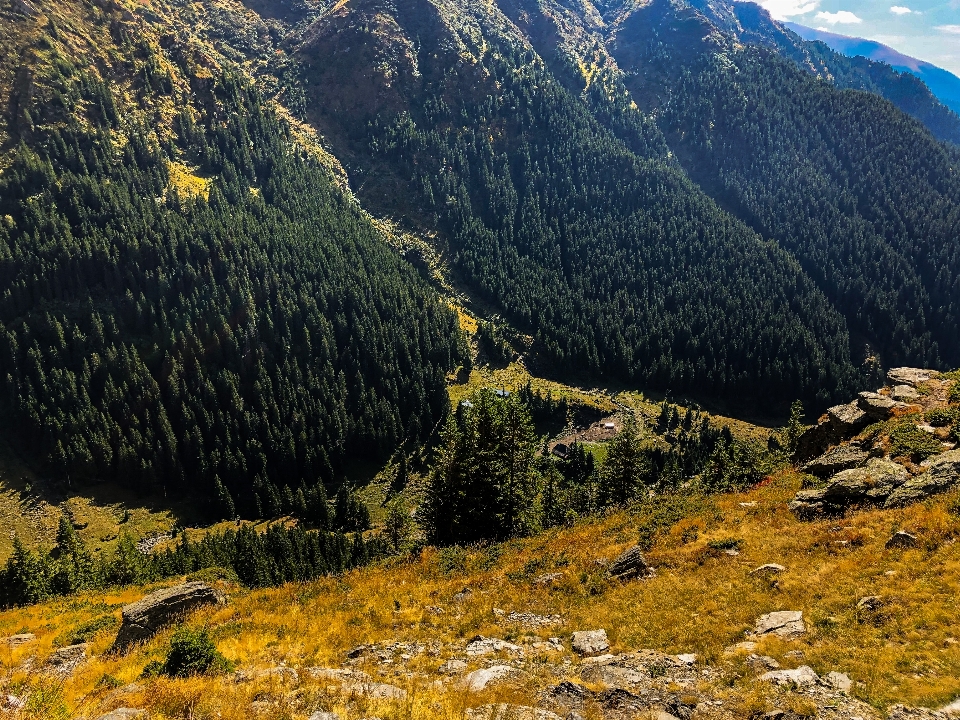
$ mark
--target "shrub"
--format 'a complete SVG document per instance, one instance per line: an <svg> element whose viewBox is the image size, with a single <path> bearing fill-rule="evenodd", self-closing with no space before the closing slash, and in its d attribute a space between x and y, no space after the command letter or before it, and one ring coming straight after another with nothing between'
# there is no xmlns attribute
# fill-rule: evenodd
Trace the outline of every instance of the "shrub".
<svg viewBox="0 0 960 720"><path fill-rule="evenodd" d="M144 668L143 675L148 677L163 674L173 677L186 677L200 674L229 672L232 668L232 663L219 652L205 629L195 629L187 627L181 627L176 631L171 639L170 649L165 662L153 661Z"/></svg>
<svg viewBox="0 0 960 720"><path fill-rule="evenodd" d="M945 427L954 423L960 420L960 412L954 408L937 408L932 410L927 411L925 415L928 423L932 426L937 427Z"/></svg>
<svg viewBox="0 0 960 720"><path fill-rule="evenodd" d="M114 615L102 615L97 617L58 635L54 640L54 645L58 647L68 646L85 642L102 630L112 629L119 625L119 621Z"/></svg>
<svg viewBox="0 0 960 720"><path fill-rule="evenodd" d="M916 463L943 450L939 440L930 434L922 430L911 420L905 420L896 424L890 432L890 452L893 457L908 457Z"/></svg>

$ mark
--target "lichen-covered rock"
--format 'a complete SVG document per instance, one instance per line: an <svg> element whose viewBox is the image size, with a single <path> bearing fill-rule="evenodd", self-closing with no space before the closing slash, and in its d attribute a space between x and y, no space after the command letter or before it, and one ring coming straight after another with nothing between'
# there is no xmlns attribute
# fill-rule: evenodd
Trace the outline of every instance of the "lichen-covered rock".
<svg viewBox="0 0 960 720"><path fill-rule="evenodd" d="M868 417L864 411L860 409L857 402L855 401L844 405L839 405L829 408L827 412L830 423L834 429L846 436L859 431L869 423Z"/></svg>
<svg viewBox="0 0 960 720"><path fill-rule="evenodd" d="M921 465L926 468L925 472L908 480L889 494L884 503L884 508L898 507L922 500L932 495L941 493L954 487L960 482L960 450L955 450L930 458Z"/></svg>
<svg viewBox="0 0 960 720"><path fill-rule="evenodd" d="M903 531L896 531L887 541L885 545L885 549L904 548L912 548L918 546L918 538L913 534Z"/></svg>
<svg viewBox="0 0 960 720"><path fill-rule="evenodd" d="M799 517L809 517L822 512L839 512L853 505L863 504L880 505L898 488L906 483L910 478L908 471L902 465L880 458L873 458L864 467L845 470L838 473L822 488L799 491L788 507Z"/></svg>
<svg viewBox="0 0 960 720"><path fill-rule="evenodd" d="M795 669L785 670L776 670L768 672L760 676L760 681L770 682L781 685L792 685L798 687L802 687L816 685L821 682L819 676L808 666L804 665Z"/></svg>
<svg viewBox="0 0 960 720"><path fill-rule="evenodd" d="M124 607L122 613L122 622L111 652L124 652L131 644L146 640L162 628L194 610L205 605L220 603L225 600L220 593L202 582L190 582L181 585L156 591L135 602Z"/></svg>
<svg viewBox="0 0 960 720"><path fill-rule="evenodd" d="M885 420L892 416L895 411L905 409L910 406L908 404L896 401L889 397L873 392L860 392L857 402L860 408L871 418L877 420Z"/></svg>
<svg viewBox="0 0 960 720"><path fill-rule="evenodd" d="M840 471L863 466L869 460L869 455L858 446L850 445L842 445L832 449L815 459L807 463L802 467L802 471L820 477L827 477Z"/></svg>
<svg viewBox="0 0 960 720"><path fill-rule="evenodd" d="M886 374L887 381L891 386L902 385L906 385L915 388L919 385L942 375L937 370L903 367L890 369Z"/></svg>
<svg viewBox="0 0 960 720"><path fill-rule="evenodd" d="M497 665L490 667L476 670L464 676L462 680L462 684L467 690L475 692L481 691L494 684L519 677L521 673L518 669L511 666L503 665Z"/></svg>
<svg viewBox="0 0 960 720"><path fill-rule="evenodd" d="M918 400L920 397L920 393L909 385L897 385L891 389L891 398L897 401L909 403Z"/></svg>
<svg viewBox="0 0 960 720"><path fill-rule="evenodd" d="M48 658L46 662L46 666L55 673L59 675L68 675L87 658L87 653L89 646L87 643L82 643L64 647L54 651Z"/></svg>

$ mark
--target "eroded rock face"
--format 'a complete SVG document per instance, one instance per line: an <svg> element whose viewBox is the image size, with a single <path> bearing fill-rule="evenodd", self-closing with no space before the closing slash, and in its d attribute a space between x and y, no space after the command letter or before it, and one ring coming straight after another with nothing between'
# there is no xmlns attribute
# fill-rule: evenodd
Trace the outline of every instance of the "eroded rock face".
<svg viewBox="0 0 960 720"><path fill-rule="evenodd" d="M858 446L850 445L842 445L828 451L819 457L809 462L802 467L802 471L820 477L828 477L843 470L860 467L867 463L870 456Z"/></svg>
<svg viewBox="0 0 960 720"><path fill-rule="evenodd" d="M915 388L919 385L935 378L939 377L941 373L935 370L905 367L891 369L887 373L887 381L891 386L906 385Z"/></svg>
<svg viewBox="0 0 960 720"><path fill-rule="evenodd" d="M122 613L123 620L111 652L124 652L131 644L148 639L163 627L173 622L188 613L202 606L224 602L223 596L215 590L202 582L192 582L156 591L148 595L139 601L124 607Z"/></svg>
<svg viewBox="0 0 960 720"><path fill-rule="evenodd" d="M857 401L860 409L864 411L869 418L876 420L885 420L892 416L895 411L900 410L904 410L910 406L908 404L896 401L889 397L875 392L861 392Z"/></svg>

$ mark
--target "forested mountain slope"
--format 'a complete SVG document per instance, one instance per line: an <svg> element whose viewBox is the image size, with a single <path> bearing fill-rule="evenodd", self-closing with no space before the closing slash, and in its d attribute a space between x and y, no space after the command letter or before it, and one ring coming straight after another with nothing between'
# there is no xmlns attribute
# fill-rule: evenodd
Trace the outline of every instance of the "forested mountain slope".
<svg viewBox="0 0 960 720"><path fill-rule="evenodd" d="M340 191L311 148L296 143L289 125L248 81L195 46L177 46L167 54L148 25L136 22L121 6L56 5L48 15L7 13L3 20L20 28L17 69L7 126L10 139L0 180L0 363L6 424L57 477L108 478L164 493L191 490L215 499L218 515L277 513L289 507L293 493L339 480L343 461L352 456L385 456L404 440L422 441L446 412L445 373L462 361L462 349L455 318L383 241L359 208Z"/></svg>

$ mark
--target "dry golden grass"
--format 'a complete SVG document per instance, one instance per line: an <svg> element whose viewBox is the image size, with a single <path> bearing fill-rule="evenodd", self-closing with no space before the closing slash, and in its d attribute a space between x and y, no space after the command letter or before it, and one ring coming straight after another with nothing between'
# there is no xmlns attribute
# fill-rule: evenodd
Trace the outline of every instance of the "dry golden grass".
<svg viewBox="0 0 960 720"><path fill-rule="evenodd" d="M351 719L373 713L385 718L461 717L464 707L497 698L530 703L538 685L549 681L549 665L534 665L534 678L524 686L468 697L448 683L434 686L439 665L476 633L522 642L530 635L567 637L574 629L605 627L616 652L648 647L670 653L696 652L709 663L721 664L725 647L740 640L759 614L781 609L803 609L810 632L795 642L764 638L759 649L789 667L805 662L819 672L844 671L855 681L853 694L879 707L898 702L936 706L960 695L960 647L956 620L960 593L960 550L955 542L960 520L949 509L959 501L956 494L901 510L859 512L843 518L801 524L784 507L799 484L799 476L787 471L765 487L743 493L688 501L686 517L659 533L648 557L659 570L655 578L623 585L609 582L597 560L610 560L664 513L647 507L529 539L469 550L425 550L420 557L362 569L337 578L258 591L230 588L230 605L201 611L189 622L209 626L221 651L242 668L340 666L349 648L366 642L442 642L440 655L416 654L407 662L364 667L378 678L412 690L406 703L374 705L338 693L328 681L311 681L302 671L298 690L235 683L227 678L140 681L125 695L107 687L132 683L148 661L162 657L169 630L123 659L104 656L114 634L107 628L92 639L93 659L62 687L70 711L91 714L124 703L149 707L157 717L247 717L254 697L278 700L267 716L299 718L318 708L337 708ZM30 654L47 655L57 635L103 614L118 615L121 605L144 594L141 588L64 600L0 614L0 635L29 631L38 634L37 644L0 652L8 687L35 680L14 668ZM564 626L532 632L502 624L493 608L563 615ZM761 702L763 692L731 671L729 693L745 706ZM886 538L901 527L919 535L921 548L885 551ZM788 568L775 582L750 576L752 567L775 561ZM885 602L879 614L866 616L855 609L858 598L878 594ZM742 552L735 558L709 549L710 540L740 539ZM532 579L549 571L563 574L551 588L533 584ZM474 593L460 604L451 598L466 586ZM803 661L784 656L796 648L804 652Z"/></svg>

